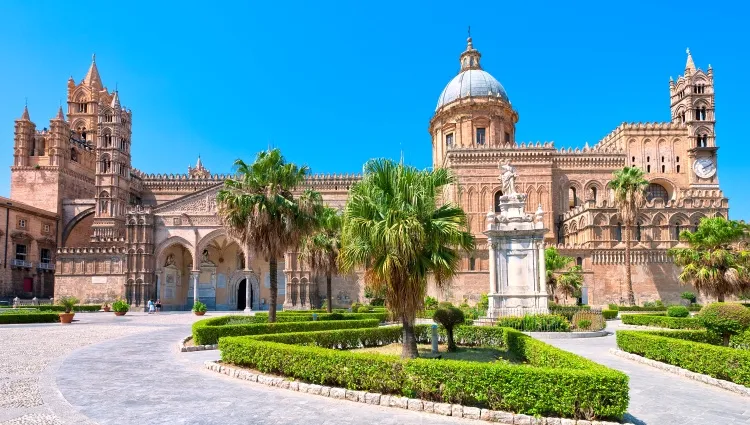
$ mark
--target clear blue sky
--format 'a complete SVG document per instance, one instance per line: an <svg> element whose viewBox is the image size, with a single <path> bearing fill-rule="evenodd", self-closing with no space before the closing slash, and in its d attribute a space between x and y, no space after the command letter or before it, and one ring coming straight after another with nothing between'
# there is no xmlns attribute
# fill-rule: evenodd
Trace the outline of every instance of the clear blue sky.
<svg viewBox="0 0 750 425"><path fill-rule="evenodd" d="M594 144L623 121L669 121L668 78L684 72L686 47L690 47L698 68L712 65L715 71L720 183L730 201L732 218L750 219L750 199L742 188L747 182L747 74L750 65L747 5L742 2L499 2L495 1L363 2L159 2L78 2L6 0L0 2L0 142L0 194L8 196L13 140L13 120L20 116L27 97L31 116L39 128L47 126L66 94L66 81L71 74L78 82L84 76L94 51L104 84L111 89L118 84L123 104L133 109L133 165L145 172L183 173L199 154L212 172L229 172L234 158L253 159L254 153L271 145L279 147L289 160L308 164L314 172L357 172L369 157L398 157L402 148L406 161L423 168L430 165L431 153L427 126L442 88L458 71L458 56L465 47L467 25L471 25L475 45L483 54L483 66L503 84L519 114L517 141L553 140L558 147Z"/></svg>

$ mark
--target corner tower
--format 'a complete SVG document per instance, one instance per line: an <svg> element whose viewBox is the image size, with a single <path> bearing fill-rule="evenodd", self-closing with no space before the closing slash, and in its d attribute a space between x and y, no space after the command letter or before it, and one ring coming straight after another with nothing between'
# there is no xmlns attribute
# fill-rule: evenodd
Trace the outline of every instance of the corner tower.
<svg viewBox="0 0 750 425"><path fill-rule="evenodd" d="M515 125L518 120L518 114L512 107L505 89L492 75L483 70L481 63L481 53L473 47L472 37L467 38L467 48L459 57L460 70L458 74L449 82L440 95L434 115L430 122L429 131L432 137L433 153L433 166L445 166L446 152L450 149L471 148L482 149L501 148L515 143Z"/></svg>
<svg viewBox="0 0 750 425"><path fill-rule="evenodd" d="M717 148L715 133L715 105L713 71L710 64L706 72L695 66L691 53L688 48L686 65L683 77L679 76L676 82L670 79L670 92L672 124L683 124L687 127L689 144L688 152L689 166L688 174L691 187L702 188L718 188L717 161Z"/></svg>

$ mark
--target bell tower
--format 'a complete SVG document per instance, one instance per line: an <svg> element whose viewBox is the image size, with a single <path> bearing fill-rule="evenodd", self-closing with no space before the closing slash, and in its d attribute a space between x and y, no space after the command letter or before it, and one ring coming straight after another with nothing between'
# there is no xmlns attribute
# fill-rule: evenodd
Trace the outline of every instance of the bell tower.
<svg viewBox="0 0 750 425"><path fill-rule="evenodd" d="M689 49L687 49L687 60L684 75L679 77L676 82L670 79L670 91L672 124L683 124L687 127L689 144L688 152L689 166L688 174L691 187L702 188L718 188L717 161L717 149L715 131L715 105L713 71L710 64L706 72L696 67Z"/></svg>

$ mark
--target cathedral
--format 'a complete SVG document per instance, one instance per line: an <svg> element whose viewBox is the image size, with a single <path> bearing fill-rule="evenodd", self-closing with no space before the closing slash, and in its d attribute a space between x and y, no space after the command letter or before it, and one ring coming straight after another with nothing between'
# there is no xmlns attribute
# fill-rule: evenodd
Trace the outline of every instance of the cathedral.
<svg viewBox="0 0 750 425"><path fill-rule="evenodd" d="M252 253L246 255L224 232L216 214L216 195L227 175L213 174L199 160L182 175L147 173L132 167L131 148L132 111L121 104L119 92L105 87L94 58L82 81L67 80L67 109L60 108L44 129L37 128L27 108L16 122L10 199L3 199L6 209L0 236L4 241L0 279L0 298L75 295L85 303L99 303L121 298L137 308L150 299L160 299L165 310L189 310L196 297L215 310L265 310L270 306L269 263ZM461 205L467 213L469 227L477 239L476 250L465 254L456 280L446 292L428 291L442 300L475 302L489 287L489 261L485 221L488 212L495 212L502 192L498 165L511 163L518 173L514 191L527 195L526 212L544 211L545 245L554 246L582 267L585 281L580 301L594 306L626 301L623 226L607 184L614 171L628 165L642 168L648 181L647 200L634 228L632 246L633 281L637 304L657 300L675 303L686 288L677 281L679 272L665 252L677 244L680 231L694 228L702 217L728 216L728 201L718 186L713 71L697 69L688 50L683 76L669 82L670 121L654 123L623 123L593 146L560 149L551 142L518 142L515 136L519 115L502 85L481 66L481 55L470 39L459 57L460 72L442 89L429 125L434 166L452 169L459 181L446 192L446 198ZM307 309L319 306L325 296L325 280L313 275L292 251L279 264L279 308ZM299 190L310 188L320 192L329 206L344 207L350 187L360 179L358 175L312 174ZM353 274L333 278L333 305L340 308L365 299L361 275Z"/></svg>

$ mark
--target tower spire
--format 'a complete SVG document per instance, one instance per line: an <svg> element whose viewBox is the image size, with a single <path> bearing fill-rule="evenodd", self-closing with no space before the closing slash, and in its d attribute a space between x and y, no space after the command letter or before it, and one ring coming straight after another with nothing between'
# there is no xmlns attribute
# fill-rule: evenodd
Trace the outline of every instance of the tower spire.
<svg viewBox="0 0 750 425"><path fill-rule="evenodd" d="M57 114L55 118L57 120L64 121L64 116L62 106L60 104Z"/></svg>
<svg viewBox="0 0 750 425"><path fill-rule="evenodd" d="M695 65L691 54L689 48L686 49L687 57L686 67L685 70L686 74L690 72L691 73L696 70L695 69Z"/></svg>
<svg viewBox="0 0 750 425"><path fill-rule="evenodd" d="M25 104L23 114L22 112L21 120L23 120L30 121L30 117L27 104Z"/></svg>
<svg viewBox="0 0 750 425"><path fill-rule="evenodd" d="M103 87L97 66L95 60L95 54L92 54L92 61L89 69L86 75L83 80L83 83L89 86L98 90L103 89Z"/></svg>

